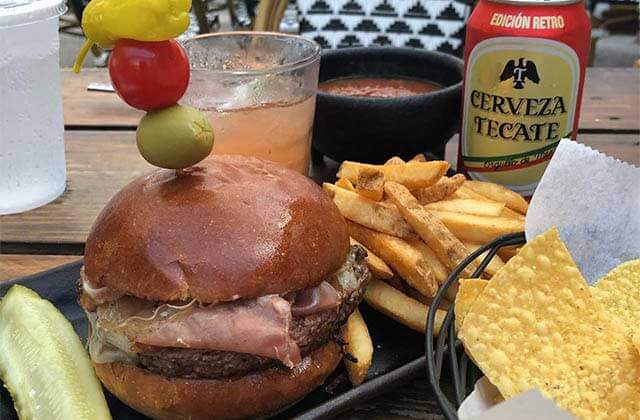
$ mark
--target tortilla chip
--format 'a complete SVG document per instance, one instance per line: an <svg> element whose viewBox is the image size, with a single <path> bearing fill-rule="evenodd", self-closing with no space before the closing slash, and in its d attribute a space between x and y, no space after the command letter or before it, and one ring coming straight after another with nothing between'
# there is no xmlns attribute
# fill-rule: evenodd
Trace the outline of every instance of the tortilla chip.
<svg viewBox="0 0 640 420"><path fill-rule="evenodd" d="M636 259L622 264L610 271L607 275L600 279L592 289L592 293L596 300L600 302L604 309L611 314L624 330L630 340L640 324L640 259Z"/></svg>
<svg viewBox="0 0 640 420"><path fill-rule="evenodd" d="M528 390L537 388L561 406L581 418L632 418L640 414L640 355L622 331L615 327L607 313L595 299L555 229L551 229L529 243L490 280L465 317L459 337L463 342L466 350L492 383L496 385L506 399Z"/></svg>
<svg viewBox="0 0 640 420"><path fill-rule="evenodd" d="M455 325L456 331L460 331L463 321L473 304L484 289L489 280L482 279L459 279L459 288L455 300Z"/></svg>

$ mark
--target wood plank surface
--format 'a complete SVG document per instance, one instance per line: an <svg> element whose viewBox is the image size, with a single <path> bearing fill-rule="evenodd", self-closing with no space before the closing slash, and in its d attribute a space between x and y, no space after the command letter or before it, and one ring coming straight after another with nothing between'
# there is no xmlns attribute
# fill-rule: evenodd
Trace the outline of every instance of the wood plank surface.
<svg viewBox="0 0 640 420"><path fill-rule="evenodd" d="M638 114L640 107L640 70L631 68L588 68L587 72L579 130L589 132L595 130L640 130L640 119ZM88 92L86 88L90 82L105 83L109 81L107 70L102 69L83 69L80 74L74 74L69 70L62 71L65 123L69 128L135 128L143 113L131 108L112 93Z"/></svg>
<svg viewBox="0 0 640 420"><path fill-rule="evenodd" d="M130 107L114 93L106 92L87 91L87 86L91 83L111 83L106 69L82 69L81 73L75 75L69 68L62 71L64 123L67 128L127 128L134 130L143 114L143 112Z"/></svg>
<svg viewBox="0 0 640 420"><path fill-rule="evenodd" d="M81 257L77 256L57 255L29 255L20 254L16 255L0 255L0 283L8 280L33 274L48 270L61 265L76 261Z"/></svg>
<svg viewBox="0 0 640 420"><path fill-rule="evenodd" d="M583 95L582 107L579 125L579 132L608 131L620 130L638 132L640 128L640 69L634 68L588 68Z"/></svg>
<svg viewBox="0 0 640 420"><path fill-rule="evenodd" d="M67 188L64 194L52 203L34 210L14 215L0 216L0 242L49 243L61 244L76 243L84 243L93 221L109 199L113 195L129 182L152 168L141 157L135 145L135 132L88 131L65 131L65 140L67 167Z"/></svg>
<svg viewBox="0 0 640 420"><path fill-rule="evenodd" d="M0 243L26 244L27 248L31 244L83 244L93 222L101 209L116 192L133 179L152 168L140 157L135 144L135 133L119 131L67 131L65 135L68 167L68 190L57 200L50 204L35 210L16 215L0 216ZM579 140L593 147L633 164L640 165L640 135L583 134L579 136ZM335 172L336 168L335 163L327 167L314 169L317 177L325 177ZM451 141L447 148L449 160L455 160L456 141Z"/></svg>

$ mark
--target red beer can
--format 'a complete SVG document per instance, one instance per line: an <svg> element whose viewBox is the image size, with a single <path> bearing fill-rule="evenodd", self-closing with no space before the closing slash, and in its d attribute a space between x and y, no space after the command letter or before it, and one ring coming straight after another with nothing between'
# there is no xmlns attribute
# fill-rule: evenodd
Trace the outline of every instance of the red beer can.
<svg viewBox="0 0 640 420"><path fill-rule="evenodd" d="M563 138L576 138L585 70L589 54L591 24L583 4L576 0L480 0L468 21L465 48L465 71L462 106L463 111L458 158L458 170L474 179L502 184L526 196L531 196L559 141Z"/></svg>

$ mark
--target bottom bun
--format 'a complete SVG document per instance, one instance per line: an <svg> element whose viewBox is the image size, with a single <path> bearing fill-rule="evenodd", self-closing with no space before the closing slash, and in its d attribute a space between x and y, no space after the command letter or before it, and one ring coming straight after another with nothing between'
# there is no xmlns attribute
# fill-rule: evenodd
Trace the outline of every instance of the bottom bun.
<svg viewBox="0 0 640 420"><path fill-rule="evenodd" d="M164 377L132 365L119 363L94 364L97 375L108 390L127 405L148 416L160 419L237 419L251 417L272 415L296 402L321 384L336 367L341 359L340 348L334 342L329 342L304 358L301 364L290 370L286 368L272 368L252 373L242 377L224 380L190 379Z"/></svg>

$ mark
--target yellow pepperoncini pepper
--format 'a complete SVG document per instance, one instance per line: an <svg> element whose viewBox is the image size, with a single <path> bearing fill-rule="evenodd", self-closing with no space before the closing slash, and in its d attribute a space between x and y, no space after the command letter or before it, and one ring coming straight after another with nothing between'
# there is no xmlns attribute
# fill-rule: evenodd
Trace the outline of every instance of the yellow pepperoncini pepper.
<svg viewBox="0 0 640 420"><path fill-rule="evenodd" d="M112 48L118 39L125 38L141 41L162 41L176 37L185 31L190 24L189 11L191 7L191 0L91 0L83 12L82 27L87 39L78 54L73 67L74 72L78 73L86 55L94 43L103 48Z"/></svg>

